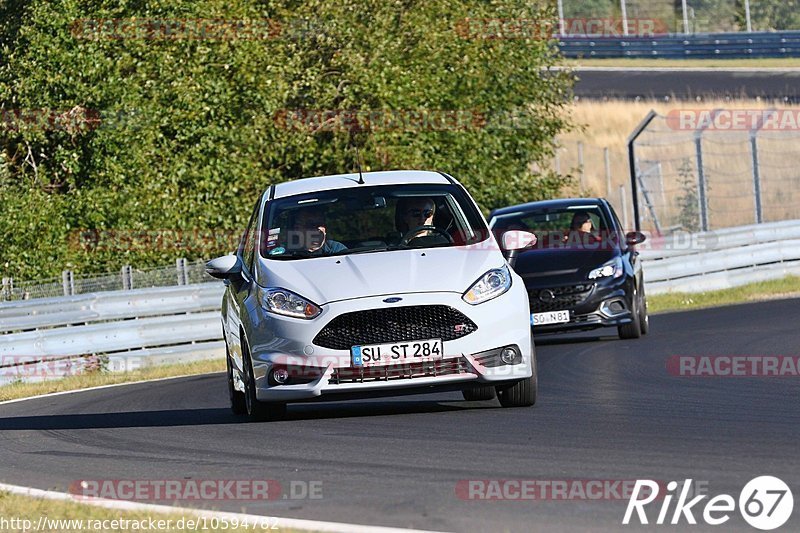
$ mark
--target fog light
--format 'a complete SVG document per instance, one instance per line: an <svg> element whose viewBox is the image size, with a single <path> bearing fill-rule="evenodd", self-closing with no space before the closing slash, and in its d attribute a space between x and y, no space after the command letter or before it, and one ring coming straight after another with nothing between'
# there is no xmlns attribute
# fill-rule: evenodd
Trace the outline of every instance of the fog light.
<svg viewBox="0 0 800 533"><path fill-rule="evenodd" d="M287 382L289 378L289 372L284 368L278 368L273 370L272 375L273 381L278 384L283 384Z"/></svg>
<svg viewBox="0 0 800 533"><path fill-rule="evenodd" d="M517 361L518 355L517 351L511 347L507 347L502 349L500 356L501 359L504 364L513 364Z"/></svg>

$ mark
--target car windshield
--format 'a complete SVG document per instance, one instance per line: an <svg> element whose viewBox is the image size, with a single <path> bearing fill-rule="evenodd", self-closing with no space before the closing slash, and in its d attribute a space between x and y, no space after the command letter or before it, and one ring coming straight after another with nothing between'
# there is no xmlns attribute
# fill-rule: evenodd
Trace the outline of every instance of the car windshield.
<svg viewBox="0 0 800 533"><path fill-rule="evenodd" d="M534 233L537 237L535 248L541 249L556 248L596 248L599 243L615 242L616 237L610 230L610 226L599 205L575 205L555 208L544 208L513 212L495 216L491 222L492 230L498 238L505 232L511 230L522 230Z"/></svg>
<svg viewBox="0 0 800 533"><path fill-rule="evenodd" d="M455 185L418 185L368 186L317 192L273 200L268 204L262 224L262 240L259 248L261 256L268 259L281 260L390 251L404 249L462 246L483 241L490 236L484 220L462 188Z"/></svg>

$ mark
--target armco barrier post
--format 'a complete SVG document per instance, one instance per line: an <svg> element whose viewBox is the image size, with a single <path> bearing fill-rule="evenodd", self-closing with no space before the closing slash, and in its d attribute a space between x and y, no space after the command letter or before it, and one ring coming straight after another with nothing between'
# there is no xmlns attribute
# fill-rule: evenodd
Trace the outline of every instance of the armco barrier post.
<svg viewBox="0 0 800 533"><path fill-rule="evenodd" d="M180 258L176 260L177 282L178 285L188 285L189 282L188 279L187 260L184 258Z"/></svg>
<svg viewBox="0 0 800 533"><path fill-rule="evenodd" d="M121 274L122 280L123 290L129 290L133 289L132 267L130 265L126 265L121 268Z"/></svg>
<svg viewBox="0 0 800 533"><path fill-rule="evenodd" d="M70 296L75 294L73 273L69 270L64 270L66 271L62 271L62 280L63 292L64 296Z"/></svg>

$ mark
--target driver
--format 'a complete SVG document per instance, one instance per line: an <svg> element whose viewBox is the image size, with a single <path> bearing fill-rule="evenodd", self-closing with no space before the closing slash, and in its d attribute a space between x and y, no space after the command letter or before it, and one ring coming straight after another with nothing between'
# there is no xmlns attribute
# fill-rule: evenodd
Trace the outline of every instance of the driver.
<svg viewBox="0 0 800 533"><path fill-rule="evenodd" d="M294 219L294 238L290 239L289 248L296 250L301 250L320 255L335 253L347 249L343 244L327 237L326 214L325 209L318 206L304 207L296 213Z"/></svg>
<svg viewBox="0 0 800 533"><path fill-rule="evenodd" d="M588 212L580 211L574 214L568 231L564 238L564 242L569 242L573 244L591 244L598 240L592 232L594 229L592 219Z"/></svg>
<svg viewBox="0 0 800 533"><path fill-rule="evenodd" d="M409 198L401 198L398 202L396 208L396 225L398 230L407 238L411 239L435 234L429 230L422 230L412 235L406 235L412 230L421 226L432 226L435 213L435 203L432 198L422 197L413 197Z"/></svg>

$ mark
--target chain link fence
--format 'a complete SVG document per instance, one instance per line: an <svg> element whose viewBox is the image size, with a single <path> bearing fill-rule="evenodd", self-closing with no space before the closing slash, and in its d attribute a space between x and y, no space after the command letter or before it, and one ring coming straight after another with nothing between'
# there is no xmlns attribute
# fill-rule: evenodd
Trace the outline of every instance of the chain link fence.
<svg viewBox="0 0 800 533"><path fill-rule="evenodd" d="M574 176L574 186L561 192L563 196L586 197L605 197L613 206L625 228L633 228L628 157L624 149L620 147L601 147L579 141L569 140L558 140L551 166L558 174Z"/></svg>
<svg viewBox="0 0 800 533"><path fill-rule="evenodd" d="M96 275L79 275L71 271L63 271L61 277L35 281L17 281L12 278L3 278L0 293L0 301L24 300L100 292L141 288L175 286L216 281L205 272L205 261L199 260L191 262L184 259L177 259L175 266L146 269L139 269L124 265L119 272Z"/></svg>
<svg viewBox="0 0 800 533"><path fill-rule="evenodd" d="M669 33L674 34L800 30L800 13L795 2L787 2L779 0L688 0L682 1L660 0L558 0L559 16L561 20L560 35L573 36L597 34L646 35Z"/></svg>
<svg viewBox="0 0 800 533"><path fill-rule="evenodd" d="M640 224L642 229L663 235L681 231L693 232L796 219L800 190L800 110L796 108L774 109L674 109L666 116L655 113L633 143ZM557 173L574 176L574 187L563 192L563 196L604 197L610 200L627 230L635 227L628 152L622 146L600 147L578 141L558 141L552 167Z"/></svg>

